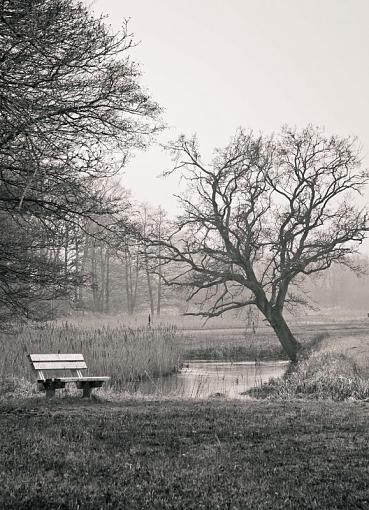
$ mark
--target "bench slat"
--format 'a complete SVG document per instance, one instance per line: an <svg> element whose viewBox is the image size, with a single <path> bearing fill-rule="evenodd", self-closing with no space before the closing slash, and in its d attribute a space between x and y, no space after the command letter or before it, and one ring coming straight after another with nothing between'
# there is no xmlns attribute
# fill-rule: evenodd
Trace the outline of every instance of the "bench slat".
<svg viewBox="0 0 369 510"><path fill-rule="evenodd" d="M65 382L70 382L99 381L108 381L112 378L105 376L90 377L86 376L88 377L61 377L51 378L47 380L56 381L54 380ZM44 382L43 380L39 380L38 382Z"/></svg>
<svg viewBox="0 0 369 510"><path fill-rule="evenodd" d="M56 362L50 361L43 362L33 362L34 370L58 370L83 369L87 369L87 364L83 361L54 361Z"/></svg>
<svg viewBox="0 0 369 510"><path fill-rule="evenodd" d="M57 354L30 354L29 357L32 362L46 362L51 361L49 362L58 361L84 361L84 357L83 354L73 354L63 353L59 353Z"/></svg>
<svg viewBox="0 0 369 510"><path fill-rule="evenodd" d="M111 379L111 377L105 376L95 376L97 377L91 376L82 376L84 377L75 378L71 378L71 379L67 377L63 377L60 379L64 381L68 382L67 381L72 379L76 381L107 381Z"/></svg>

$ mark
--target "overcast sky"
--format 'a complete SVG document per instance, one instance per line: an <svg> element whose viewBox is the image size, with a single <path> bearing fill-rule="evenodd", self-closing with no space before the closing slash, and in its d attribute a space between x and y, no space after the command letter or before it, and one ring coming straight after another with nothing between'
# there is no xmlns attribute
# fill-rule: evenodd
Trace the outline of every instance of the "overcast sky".
<svg viewBox="0 0 369 510"><path fill-rule="evenodd" d="M304 126L309 123L325 127L328 134L357 135L362 143L364 158L369 151L369 68L368 61L369 39L369 0L96 0L91 6L96 13L104 12L113 28L118 30L124 18L131 18L129 26L139 44L134 51L134 57L142 66L142 83L165 110L163 116L164 120L171 128L161 135L161 142L172 139L181 133L190 134L197 133L203 153L208 154L214 146L225 146L239 125L269 134L287 123L292 126ZM170 166L170 158L156 147L138 156L128 165L122 184L131 189L135 199L161 205L171 213L175 212L175 204L171 196L179 190L175 179L165 180L155 177Z"/></svg>

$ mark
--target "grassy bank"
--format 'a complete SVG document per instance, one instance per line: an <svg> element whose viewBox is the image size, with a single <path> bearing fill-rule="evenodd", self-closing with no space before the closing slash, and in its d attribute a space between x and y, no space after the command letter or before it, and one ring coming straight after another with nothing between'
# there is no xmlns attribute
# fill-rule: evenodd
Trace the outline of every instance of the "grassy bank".
<svg viewBox="0 0 369 510"><path fill-rule="evenodd" d="M251 389L248 393L258 398L279 399L289 400L298 398L322 400L327 399L341 401L349 399L362 400L369 399L369 382L352 358L341 353L316 351L311 354L295 366L292 365L283 377L269 382L260 387Z"/></svg>
<svg viewBox="0 0 369 510"><path fill-rule="evenodd" d="M114 405L102 402L81 403L70 399L58 399L51 403L41 399L0 404L0 466L0 507L4 509L109 509L198 509L215 508L295 509L336 509L369 508L368 484L369 472L367 453L369 446L368 405L364 403L306 402L241 402L144 402L130 401Z"/></svg>
<svg viewBox="0 0 369 510"><path fill-rule="evenodd" d="M5 334L0 335L0 342L3 354L0 360L0 379L14 378L19 379L24 377L29 380L34 380L27 357L27 353L51 353L62 352L83 353L91 374L96 375L108 375L112 377L111 384L115 387L120 387L127 381L167 374L177 370L182 361L182 352L178 338L179 334L175 327L139 328L134 329L121 326L95 328L79 326L72 326L66 323L61 325L48 324L41 328L28 327L18 331L11 335Z"/></svg>
<svg viewBox="0 0 369 510"><path fill-rule="evenodd" d="M222 344L201 347L189 349L184 348L184 355L187 360L207 360L230 361L264 361L285 360L289 359L283 349L271 341L270 345L260 346L253 341L249 342L246 340L243 345L228 345L223 340Z"/></svg>

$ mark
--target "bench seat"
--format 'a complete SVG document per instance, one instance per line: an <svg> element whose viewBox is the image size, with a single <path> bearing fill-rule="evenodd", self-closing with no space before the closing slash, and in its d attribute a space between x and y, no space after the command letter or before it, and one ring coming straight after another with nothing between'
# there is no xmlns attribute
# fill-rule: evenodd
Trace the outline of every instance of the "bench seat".
<svg viewBox="0 0 369 510"><path fill-rule="evenodd" d="M93 388L101 387L103 383L109 381L111 378L107 376L83 376L81 370L87 370L87 365L82 354L59 354L29 354L28 356L32 366L38 377L37 382L39 390L46 392L46 397L49 398L55 396L55 390L64 388L67 383L75 383L78 389L83 389L83 397L90 397ZM72 376L61 375L48 377L50 371L64 372L68 369L72 374Z"/></svg>

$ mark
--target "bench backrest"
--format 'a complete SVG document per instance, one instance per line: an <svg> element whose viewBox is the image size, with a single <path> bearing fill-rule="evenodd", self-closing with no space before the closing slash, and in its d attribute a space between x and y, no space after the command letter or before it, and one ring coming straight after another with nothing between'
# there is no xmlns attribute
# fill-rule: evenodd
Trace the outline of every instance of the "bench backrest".
<svg viewBox="0 0 369 510"><path fill-rule="evenodd" d="M41 381L46 379L44 371L49 371L70 370L76 377L82 377L81 370L87 369L86 363L82 354L59 354L29 354L29 358L31 362L33 369L38 372L38 377Z"/></svg>

